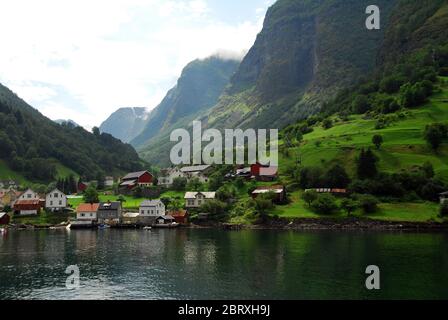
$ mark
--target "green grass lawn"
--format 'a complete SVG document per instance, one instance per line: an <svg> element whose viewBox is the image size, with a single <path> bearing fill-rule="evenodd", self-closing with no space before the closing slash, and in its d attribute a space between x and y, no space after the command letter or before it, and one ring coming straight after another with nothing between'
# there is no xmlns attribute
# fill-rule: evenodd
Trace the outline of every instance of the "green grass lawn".
<svg viewBox="0 0 448 320"><path fill-rule="evenodd" d="M417 203L380 203L378 212L371 214L364 214L359 211L356 212L352 215L359 217L364 217L379 220L419 222L437 221L439 222L444 221L439 218L439 204L430 202L421 202ZM292 201L290 204L283 206L276 206L271 214L272 216L276 215L283 218L330 218L343 218L348 216L344 211L331 215L322 215L314 213L301 198L302 192L298 191L291 194L290 195Z"/></svg>
<svg viewBox="0 0 448 320"><path fill-rule="evenodd" d="M11 222L11 223L16 224L30 224L39 226L40 225L44 226L45 225L56 225L67 221L71 218L72 219L76 218L76 214L60 213L51 213L41 210L40 214L36 216L23 217L13 216Z"/></svg>

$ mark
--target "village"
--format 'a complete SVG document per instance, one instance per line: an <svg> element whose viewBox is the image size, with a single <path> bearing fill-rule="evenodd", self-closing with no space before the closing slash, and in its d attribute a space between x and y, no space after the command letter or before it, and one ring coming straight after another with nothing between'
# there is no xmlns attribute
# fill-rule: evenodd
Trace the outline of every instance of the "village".
<svg viewBox="0 0 448 320"><path fill-rule="evenodd" d="M40 194L29 188L23 191L19 191L20 187L18 183L13 181L5 181L0 183L0 225L7 225L25 228L30 226L23 224L17 223L21 218L36 217L44 213L63 216L68 215L69 219L51 228L62 227L73 229L100 228L174 228L182 226L189 226L192 219L199 223L209 221L213 212L203 211L208 203L218 200L220 194L217 186L215 191L210 185L210 176L216 176L216 168L210 165L196 165L198 166L175 167L162 170L157 177L148 171L131 172L116 180L112 177L105 177L103 194L108 195L108 201L93 201L87 202L85 194L92 191L96 192L96 182L77 182L77 194L67 194L56 188L45 194ZM257 163L247 167L238 166L220 177L225 181L233 181L238 180L258 182L262 184L250 191L250 198L255 199L262 195L270 194L272 203L281 204L287 202L287 194L285 186L277 183L278 175L278 167L269 167ZM163 195L175 191L174 185L182 183L184 191L176 191L177 195L184 195L180 202ZM142 201L132 208L123 206L124 198L133 196ZM220 198L220 200L230 202L234 201L234 195L226 199ZM189 191L188 187L191 183L195 186ZM116 197L115 201L110 199Z"/></svg>

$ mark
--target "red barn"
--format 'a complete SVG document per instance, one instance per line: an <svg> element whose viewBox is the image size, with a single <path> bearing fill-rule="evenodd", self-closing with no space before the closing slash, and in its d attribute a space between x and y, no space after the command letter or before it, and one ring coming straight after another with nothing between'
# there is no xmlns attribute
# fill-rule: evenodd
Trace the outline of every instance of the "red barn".
<svg viewBox="0 0 448 320"><path fill-rule="evenodd" d="M17 200L14 205L14 210L15 214L24 215L35 215L39 214L41 207L41 201L39 200Z"/></svg>
<svg viewBox="0 0 448 320"><path fill-rule="evenodd" d="M138 172L135 172L127 174L126 176L121 179L120 187L123 188L132 189L136 187L137 186L148 187L152 185L153 181L154 178L152 174L147 171L142 171Z"/></svg>
<svg viewBox="0 0 448 320"><path fill-rule="evenodd" d="M175 219L175 223L176 222L183 225L188 224L188 214L187 210L178 210L176 211L170 211L169 214L170 215Z"/></svg>

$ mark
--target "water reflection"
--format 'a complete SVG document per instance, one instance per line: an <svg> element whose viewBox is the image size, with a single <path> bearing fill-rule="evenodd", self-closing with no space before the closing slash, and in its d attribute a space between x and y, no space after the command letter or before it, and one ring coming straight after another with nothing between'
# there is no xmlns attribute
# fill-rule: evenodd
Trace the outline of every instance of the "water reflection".
<svg viewBox="0 0 448 320"><path fill-rule="evenodd" d="M128 230L75 231L53 230L49 231L12 231L0 240L0 299L9 299L230 299L353 299L448 298L448 278L445 271L448 265L448 243L446 234L361 233L355 232L293 232L259 231L228 232L219 230ZM377 264L381 269L382 287L381 291L367 291L364 286L366 265ZM78 265L81 273L81 289L68 291L65 286L66 275L64 271L68 265Z"/></svg>

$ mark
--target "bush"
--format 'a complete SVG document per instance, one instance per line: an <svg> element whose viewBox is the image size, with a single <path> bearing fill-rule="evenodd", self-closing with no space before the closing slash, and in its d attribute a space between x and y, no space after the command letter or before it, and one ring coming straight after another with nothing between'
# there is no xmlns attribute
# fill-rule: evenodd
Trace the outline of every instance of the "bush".
<svg viewBox="0 0 448 320"><path fill-rule="evenodd" d="M221 215L225 213L227 208L227 204L218 200L208 200L200 207L200 211L206 213L208 213L213 216Z"/></svg>
<svg viewBox="0 0 448 320"><path fill-rule="evenodd" d="M310 207L312 203L312 202L316 200L318 197L318 193L314 190L308 190L310 191L306 191L303 195L303 199Z"/></svg>
<svg viewBox="0 0 448 320"><path fill-rule="evenodd" d="M311 208L317 213L322 214L326 214L328 215L333 214L338 210L338 206L337 206L335 197L329 194L320 194L322 195L318 195L317 199L312 202L311 204Z"/></svg>
<svg viewBox="0 0 448 320"><path fill-rule="evenodd" d="M332 120L327 118L327 119L324 120L322 124L323 128L326 129L326 130L331 128L332 126L333 128L333 122Z"/></svg>
<svg viewBox="0 0 448 320"><path fill-rule="evenodd" d="M342 209L347 212L348 217L349 216L359 207L359 203L358 202L351 199L346 198L342 200L341 205L341 209Z"/></svg>
<svg viewBox="0 0 448 320"><path fill-rule="evenodd" d="M172 186L173 190L178 191L185 191L185 190L187 183L187 179L185 178L179 177L174 179L173 180L173 184Z"/></svg>
<svg viewBox="0 0 448 320"><path fill-rule="evenodd" d="M371 195L359 195L358 198L359 204L365 214L367 214L374 213L378 211L378 206L379 202L377 198Z"/></svg>

